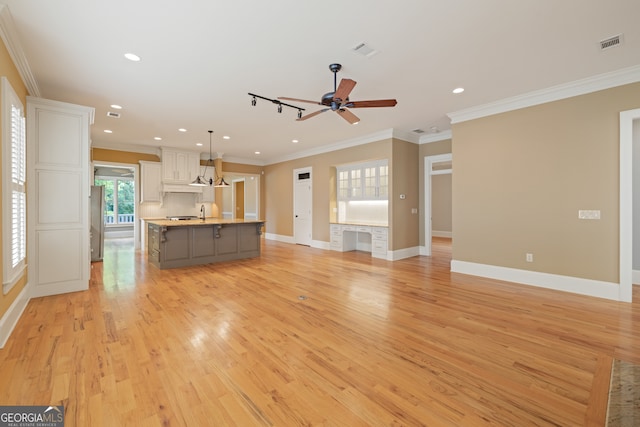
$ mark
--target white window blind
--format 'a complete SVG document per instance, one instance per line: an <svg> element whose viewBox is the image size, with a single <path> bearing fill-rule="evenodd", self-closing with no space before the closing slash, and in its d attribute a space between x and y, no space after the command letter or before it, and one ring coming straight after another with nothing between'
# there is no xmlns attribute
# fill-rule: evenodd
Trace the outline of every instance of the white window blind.
<svg viewBox="0 0 640 427"><path fill-rule="evenodd" d="M3 133L2 137L3 153L3 163L2 167L3 175L3 210L2 214L3 230L3 235L11 238L3 238L3 292L7 293L22 275L25 268L26 250L26 195L25 191L26 169L26 135L24 109L19 99L5 78L2 78L2 93Z"/></svg>

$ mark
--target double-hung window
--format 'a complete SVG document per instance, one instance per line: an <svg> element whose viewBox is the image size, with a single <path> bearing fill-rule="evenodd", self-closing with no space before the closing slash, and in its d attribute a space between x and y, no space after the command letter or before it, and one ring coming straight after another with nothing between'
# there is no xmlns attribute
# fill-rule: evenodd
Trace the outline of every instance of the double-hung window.
<svg viewBox="0 0 640 427"><path fill-rule="evenodd" d="M1 87L2 91L2 191L3 271L3 292L6 294L22 276L26 266L26 194L25 190L26 170L26 137L24 108L20 100L6 78L2 77Z"/></svg>

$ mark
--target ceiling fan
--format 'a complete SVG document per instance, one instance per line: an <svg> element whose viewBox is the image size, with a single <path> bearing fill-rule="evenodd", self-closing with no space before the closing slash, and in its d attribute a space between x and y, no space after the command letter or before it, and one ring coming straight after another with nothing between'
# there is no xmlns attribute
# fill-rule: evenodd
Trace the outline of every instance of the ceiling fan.
<svg viewBox="0 0 640 427"><path fill-rule="evenodd" d="M349 79L341 79L340 84L337 86L337 73L342 68L341 64L334 63L329 65L329 69L334 73L334 91L323 95L320 102L296 98L278 97L278 99L310 103L328 107L298 118L297 121L303 121L327 111L335 111L344 119L353 125L357 123L361 120L348 109L355 108L386 107L394 107L398 102L394 99L355 101L349 100L349 95L355 86L357 81Z"/></svg>

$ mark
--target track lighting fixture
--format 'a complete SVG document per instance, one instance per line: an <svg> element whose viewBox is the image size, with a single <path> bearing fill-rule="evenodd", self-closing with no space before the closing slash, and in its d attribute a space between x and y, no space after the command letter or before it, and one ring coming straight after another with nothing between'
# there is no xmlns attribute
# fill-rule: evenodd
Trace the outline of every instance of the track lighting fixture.
<svg viewBox="0 0 640 427"><path fill-rule="evenodd" d="M298 110L297 114L299 120L302 116L302 112L306 109L285 103L278 100L271 99L258 95L251 93L247 93L252 97L251 102L251 106L256 106L257 102L257 98L259 98L268 101L277 105L277 112L282 113L284 106Z"/></svg>

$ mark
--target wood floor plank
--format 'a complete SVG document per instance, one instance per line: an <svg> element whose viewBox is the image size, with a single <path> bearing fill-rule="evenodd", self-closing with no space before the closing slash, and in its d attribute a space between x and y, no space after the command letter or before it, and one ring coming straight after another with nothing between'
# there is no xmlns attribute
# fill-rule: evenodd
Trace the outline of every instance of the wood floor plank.
<svg viewBox="0 0 640 427"><path fill-rule="evenodd" d="M432 257L416 257L392 262L373 258L366 252L340 253L264 240L260 258L160 271L146 262L145 254L133 251L130 239L106 241L104 262L93 264L89 291L32 299L0 355L0 404L65 405L67 426L295 426L299 425L328 426L559 426L604 425L610 366L614 357L640 364L640 290L634 286L634 303L620 303L449 272L451 240L436 238Z"/></svg>

